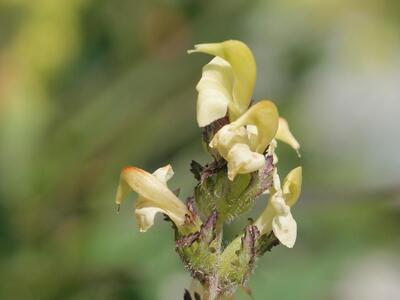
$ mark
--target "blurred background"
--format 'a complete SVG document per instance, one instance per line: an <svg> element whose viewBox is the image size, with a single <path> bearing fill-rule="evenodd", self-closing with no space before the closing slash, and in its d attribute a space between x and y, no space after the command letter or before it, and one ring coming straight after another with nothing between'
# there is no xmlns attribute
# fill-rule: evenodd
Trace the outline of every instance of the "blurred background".
<svg viewBox="0 0 400 300"><path fill-rule="evenodd" d="M180 299L190 280L174 250L173 236L169 226L158 217L156 225L146 234L138 233L133 214L133 195L122 206L120 215L115 214L114 197L121 167L135 165L150 171L171 162L176 172L170 188L181 187L181 200L191 195L195 181L188 170L191 159L204 163L210 159L203 151L195 118L196 84L201 75L201 67L211 59L205 55L187 55L185 51L200 42L217 42L233 38L245 41L254 52L259 67L254 99L268 98L275 101L303 147L300 161L286 144L279 147L281 175L301 163L304 171L304 186L302 196L293 212L299 226L298 241L293 251L279 246L261 259L249 284L255 299L315 300L324 299L400 299L400 2L395 0L300 0L254 0L160 0L156 1L122 0L35 0L0 0L0 299L116 299L171 300ZM228 233L240 229L244 218L226 229ZM243 291L239 291L237 299L250 299ZM256 217L262 207L260 203L251 216Z"/></svg>

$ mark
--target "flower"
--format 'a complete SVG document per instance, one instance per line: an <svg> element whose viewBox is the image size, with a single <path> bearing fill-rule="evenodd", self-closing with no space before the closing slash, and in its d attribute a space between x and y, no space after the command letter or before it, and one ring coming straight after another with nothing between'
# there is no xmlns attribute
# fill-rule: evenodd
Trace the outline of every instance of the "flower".
<svg viewBox="0 0 400 300"><path fill-rule="evenodd" d="M124 168L121 173L120 179L115 202L119 205L127 194L132 190L140 194L136 201L135 210L136 220L141 232L147 231L154 223L155 215L159 212L166 214L174 222L178 229L184 225L185 221L185 215L189 214L187 208L167 186L167 182L174 174L171 166L168 165L158 169L152 174L138 168L129 166Z"/></svg>
<svg viewBox="0 0 400 300"><path fill-rule="evenodd" d="M284 180L282 188L280 186L280 180L275 168L274 179L274 184L273 191L268 202L267 206L255 223L261 234L268 234L272 231L282 244L290 248L294 246L297 234L297 224L292 215L290 209L297 201L301 192L302 174L302 167L298 167L289 172L289 173Z"/></svg>
<svg viewBox="0 0 400 300"><path fill-rule="evenodd" d="M278 112L276 107L271 101L263 100L254 105L236 120L222 127L214 136L209 145L212 148L216 148L220 154L228 163L228 179L233 180L237 174L243 174L253 172L262 168L265 164L265 158L263 153L268 145L274 137L278 128Z"/></svg>
<svg viewBox="0 0 400 300"><path fill-rule="evenodd" d="M202 77L197 85L198 96L197 105L197 120L200 127L204 127L228 114L230 123L221 128L215 135L209 146L216 149L219 153L228 163L228 176L231 181L238 174L244 174L253 172L262 168L266 162L263 153L271 141L275 138L289 144L298 152L300 146L290 131L286 120L278 117L278 110L271 101L263 100L249 108L256 77L256 65L252 52L244 43L234 40L230 40L219 43L197 44L194 50L189 50L188 53L200 52L216 56L208 64L203 67Z"/></svg>
<svg viewBox="0 0 400 300"><path fill-rule="evenodd" d="M229 40L219 43L213 43L201 44L195 45L195 50L189 50L188 53L200 52L209 54L215 56L208 64L204 66L202 76L196 88L199 93L197 103L197 120L200 127L206 126L214 121L223 117L228 113L231 122L237 119L248 109L253 92L256 76L256 64L252 52L244 43L234 40Z"/></svg>

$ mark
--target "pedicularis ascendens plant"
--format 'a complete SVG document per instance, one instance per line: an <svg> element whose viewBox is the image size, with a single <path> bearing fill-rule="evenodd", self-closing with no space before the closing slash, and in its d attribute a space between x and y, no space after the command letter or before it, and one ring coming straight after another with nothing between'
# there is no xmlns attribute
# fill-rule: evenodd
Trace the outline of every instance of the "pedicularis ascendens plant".
<svg viewBox="0 0 400 300"><path fill-rule="evenodd" d="M280 243L292 249L296 239L297 225L291 213L291 208L297 201L301 190L302 168L298 167L289 172L281 184L277 169L278 158L275 152L278 140L287 143L298 152L299 144L289 130L286 120L280 118L275 104L268 100L262 100L255 103L251 102L256 76L256 64L251 50L241 41L230 40L220 43L200 44L188 53L201 52L215 57L203 67L202 76L197 86L198 95L197 104L197 122L202 131L202 137L212 161L203 166L192 160L191 171L198 182L194 190L193 197L189 197L185 205L167 186L167 182L173 175L172 167L168 165L150 173L135 167L125 167L122 171L116 198L118 206L131 189L139 194L135 207L136 220L141 232L145 232L153 225L155 216L158 212L163 213L172 224L175 231L176 250L185 266L197 283L197 287L185 292L184 299L229 299L239 286L245 286L255 266L256 259ZM269 194L269 199L263 212L240 233L238 237L223 247L223 226L251 209L256 199L265 194Z"/></svg>

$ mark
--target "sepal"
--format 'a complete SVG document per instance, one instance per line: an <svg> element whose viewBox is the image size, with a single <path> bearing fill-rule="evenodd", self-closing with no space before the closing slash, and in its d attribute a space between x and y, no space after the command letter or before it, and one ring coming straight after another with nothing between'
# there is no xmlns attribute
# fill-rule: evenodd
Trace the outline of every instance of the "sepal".
<svg viewBox="0 0 400 300"><path fill-rule="evenodd" d="M257 247L256 252L257 250L257 256L261 256L266 252L267 252L271 251L273 247L277 246L280 242L279 241L276 237L272 231L270 234L262 234L258 240Z"/></svg>
<svg viewBox="0 0 400 300"><path fill-rule="evenodd" d="M213 211L207 219L201 226L200 230L185 236L180 237L175 244L175 248L182 260L186 268L191 273L192 277L200 281L203 285L212 281L212 277L215 276L215 266L217 265L218 259L216 252L216 247L218 246L218 242L216 239L217 212Z"/></svg>
<svg viewBox="0 0 400 300"><path fill-rule="evenodd" d="M246 227L243 235L233 240L227 247L222 254L220 261L220 266L218 270L220 275L220 289L223 294L230 294L234 292L238 286L246 286L250 276L254 270L257 255L258 243L260 237L260 233L257 227L251 224Z"/></svg>

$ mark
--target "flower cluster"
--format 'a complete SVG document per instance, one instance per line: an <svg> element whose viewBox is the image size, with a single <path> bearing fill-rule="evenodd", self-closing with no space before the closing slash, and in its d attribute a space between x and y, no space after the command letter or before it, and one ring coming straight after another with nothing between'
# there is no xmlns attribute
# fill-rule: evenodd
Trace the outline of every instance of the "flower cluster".
<svg viewBox="0 0 400 300"><path fill-rule="evenodd" d="M277 168L278 158L275 151L279 141L289 144L298 154L300 146L290 131L287 121L279 116L278 109L271 100L251 101L256 78L256 64L251 50L242 42L231 40L220 43L200 44L188 53L200 52L213 56L212 60L203 67L202 76L196 87L198 92L197 107L197 122L203 133L203 139L213 159L210 163L204 166L192 160L191 170L198 181L193 197L189 197L186 205L167 187L167 181L174 175L171 166L162 167L151 174L136 167L127 167L122 170L116 200L118 206L129 191L133 190L140 195L136 201L135 215L140 231L145 231L153 225L156 213L162 213L173 223L176 233L176 250L193 277L202 285L202 291L197 295L202 299L216 299L221 296L233 294L238 286L245 285L254 267L255 259L280 243L290 248L294 246L297 233L297 225L291 213L291 208L297 201L301 192L302 171L301 167L294 168L281 183ZM269 193L267 205L257 219L246 227L241 235L223 248L222 229L224 225L250 210L258 197Z"/></svg>

